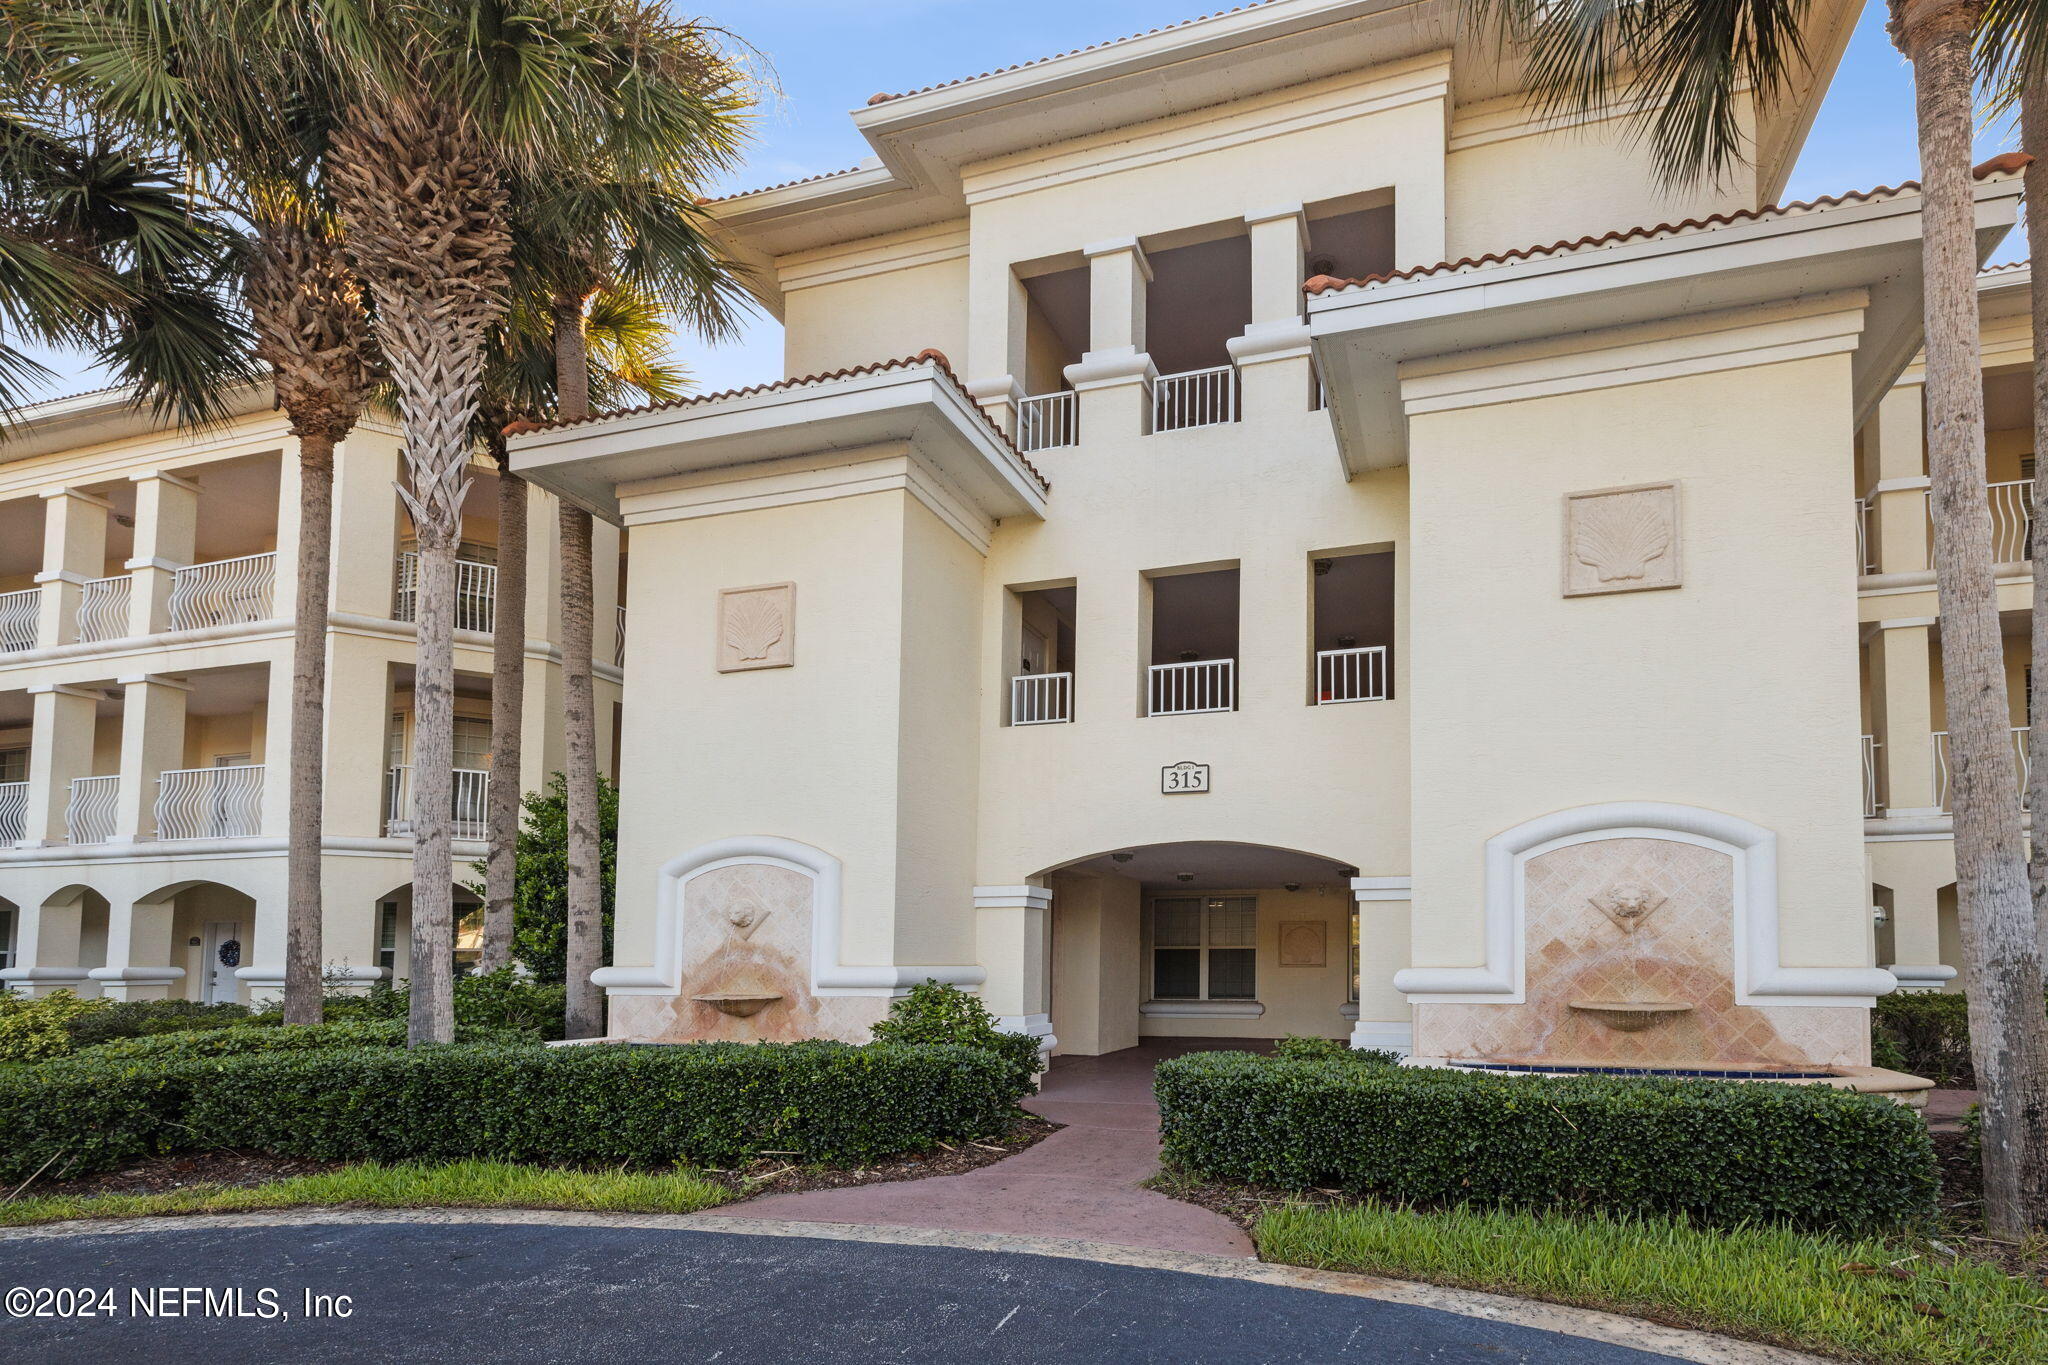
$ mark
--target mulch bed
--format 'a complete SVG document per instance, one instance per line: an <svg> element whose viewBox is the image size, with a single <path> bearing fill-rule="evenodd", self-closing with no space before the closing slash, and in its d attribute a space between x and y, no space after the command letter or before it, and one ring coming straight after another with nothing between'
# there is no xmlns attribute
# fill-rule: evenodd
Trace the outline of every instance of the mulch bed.
<svg viewBox="0 0 2048 1365"><path fill-rule="evenodd" d="M224 1187L250 1187L339 1168L342 1163L241 1152L210 1152L152 1158L109 1172L68 1180L37 1179L21 1191L22 1197L41 1196L90 1197L104 1195L139 1195L165 1193L196 1185Z"/></svg>

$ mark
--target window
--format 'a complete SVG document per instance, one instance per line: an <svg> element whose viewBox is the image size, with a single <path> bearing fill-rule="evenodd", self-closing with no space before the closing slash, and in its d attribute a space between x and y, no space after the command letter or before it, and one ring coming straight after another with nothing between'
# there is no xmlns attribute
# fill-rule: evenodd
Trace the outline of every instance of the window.
<svg viewBox="0 0 2048 1365"><path fill-rule="evenodd" d="M490 768L491 724L487 718L458 717L454 719L453 748L454 752L454 768L458 770L484 771Z"/></svg>
<svg viewBox="0 0 2048 1365"><path fill-rule="evenodd" d="M15 910L10 907L0 907L0 971L14 967L15 949Z"/></svg>
<svg viewBox="0 0 2048 1365"><path fill-rule="evenodd" d="M395 970L397 937L398 903L386 901L380 904L379 911L376 964L380 968Z"/></svg>
<svg viewBox="0 0 2048 1365"><path fill-rule="evenodd" d="M406 741L406 717L403 711L392 712L387 738L387 753L386 766L390 768L402 767L405 763Z"/></svg>
<svg viewBox="0 0 2048 1365"><path fill-rule="evenodd" d="M1355 1005L1360 1001L1360 915L1358 905L1354 902L1349 920L1348 983L1348 1001Z"/></svg>
<svg viewBox="0 0 2048 1365"><path fill-rule="evenodd" d="M18 748L0 749L0 783L27 782L29 750L24 747Z"/></svg>
<svg viewBox="0 0 2048 1365"><path fill-rule="evenodd" d="M1256 897L1188 897L1159 899L1152 903L1153 982L1152 998L1162 1000L1256 1000Z"/></svg>

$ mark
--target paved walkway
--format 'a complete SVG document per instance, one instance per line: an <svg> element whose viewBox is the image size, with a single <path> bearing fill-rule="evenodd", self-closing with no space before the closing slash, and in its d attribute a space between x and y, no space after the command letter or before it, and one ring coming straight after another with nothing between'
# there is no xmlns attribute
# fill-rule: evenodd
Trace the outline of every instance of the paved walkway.
<svg viewBox="0 0 2048 1365"><path fill-rule="evenodd" d="M1225 1255L1253 1256L1253 1244L1234 1223L1207 1210L1137 1187L1158 1170L1158 1115L1151 1089L1153 1068L1165 1057L1201 1048L1266 1046L1215 1040L1159 1041L1101 1057L1056 1058L1041 1091L1025 1107L1066 1127L1019 1154L963 1175L762 1197L735 1208L734 1212L766 1219L947 1229L958 1231L1069 1238L1129 1246Z"/></svg>

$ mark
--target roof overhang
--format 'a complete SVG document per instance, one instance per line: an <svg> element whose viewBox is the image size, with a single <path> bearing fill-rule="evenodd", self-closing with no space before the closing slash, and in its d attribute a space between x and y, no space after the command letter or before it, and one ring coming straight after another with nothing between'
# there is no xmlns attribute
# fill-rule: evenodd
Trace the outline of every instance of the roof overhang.
<svg viewBox="0 0 2048 1365"><path fill-rule="evenodd" d="M512 466L520 475L607 520L621 521L618 487L666 477L745 468L778 461L904 443L986 517L1043 516L1047 489L939 363L926 360L690 401L513 436L508 443Z"/></svg>
<svg viewBox="0 0 2048 1365"><path fill-rule="evenodd" d="M1857 422L1862 420L1915 354L1922 336L1921 197L1916 191L1785 213L1728 224L1424 274L1311 296L1308 306L1312 345L1328 390L1328 408L1347 475L1407 462L1407 434L1398 369L1407 362L1439 359L1483 349L1852 291L1868 295L1863 331L1852 362ZM1979 260L1987 257L2015 220L2021 189L2017 176L1980 180L1975 187Z"/></svg>
<svg viewBox="0 0 2048 1365"><path fill-rule="evenodd" d="M130 386L118 386L43 401L23 408L0 426L0 463L181 428L175 418L160 416L139 402L136 390ZM274 407L273 390L268 382L244 385L221 396L221 420L231 420Z"/></svg>

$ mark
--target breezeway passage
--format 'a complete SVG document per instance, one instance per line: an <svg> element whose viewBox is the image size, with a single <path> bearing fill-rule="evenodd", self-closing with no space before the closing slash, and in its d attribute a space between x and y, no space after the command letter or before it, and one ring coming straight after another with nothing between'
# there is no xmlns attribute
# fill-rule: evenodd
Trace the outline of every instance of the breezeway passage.
<svg viewBox="0 0 2048 1365"><path fill-rule="evenodd" d="M1639 1365L1684 1358L1414 1305L1229 1278L1048 1255L624 1225L637 1220L535 1216L529 1222L221 1220L106 1233L12 1235L5 1258L12 1284L115 1285L123 1315L104 1320L6 1320L0 1327L0 1353L39 1362L205 1359L218 1365L292 1358L425 1360L790 1359L803 1361L1206 1362L1428 1361L1435 1365ZM125 1315L128 1286L272 1287L294 1309L305 1292L352 1296L351 1317L265 1321L227 1318L136 1321ZM1694 1360L1797 1360L1791 1354L1724 1343L1729 1353L1690 1354Z"/></svg>

